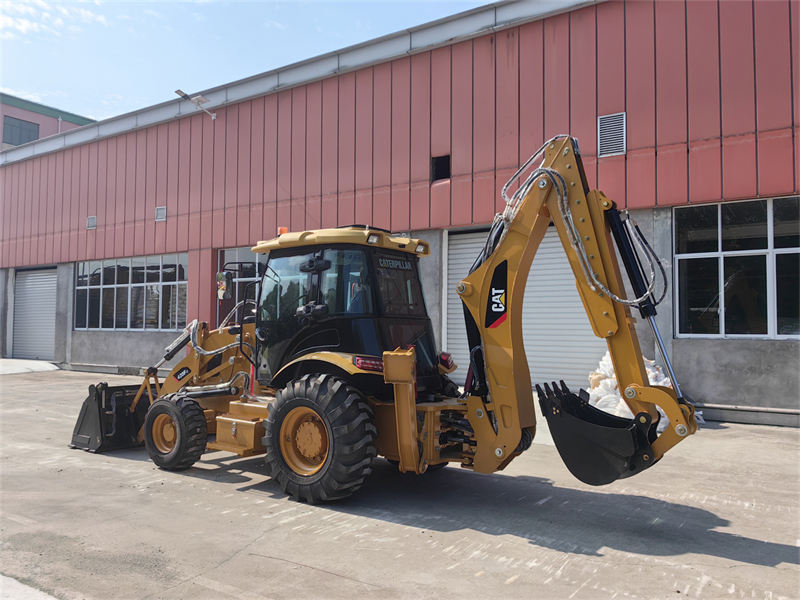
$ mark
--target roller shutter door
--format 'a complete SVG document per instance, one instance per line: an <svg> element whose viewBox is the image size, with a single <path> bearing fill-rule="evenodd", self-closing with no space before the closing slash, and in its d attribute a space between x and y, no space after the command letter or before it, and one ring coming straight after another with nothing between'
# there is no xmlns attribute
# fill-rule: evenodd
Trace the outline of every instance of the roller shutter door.
<svg viewBox="0 0 800 600"><path fill-rule="evenodd" d="M49 360L54 360L57 284L56 269L31 271L17 271L15 275L13 342L12 353L14 358Z"/></svg>
<svg viewBox="0 0 800 600"><path fill-rule="evenodd" d="M563 379L574 390L588 387L588 374L595 369L607 350L606 342L594 335L580 299L572 272L555 229L551 226L538 250L532 266L527 284L523 309L523 337L533 384ZM486 233L450 234L448 244L447 351L451 353L459 367L451 376L459 385L463 385L468 365L468 350L461 302L455 290L456 286L468 273L486 238Z"/></svg>

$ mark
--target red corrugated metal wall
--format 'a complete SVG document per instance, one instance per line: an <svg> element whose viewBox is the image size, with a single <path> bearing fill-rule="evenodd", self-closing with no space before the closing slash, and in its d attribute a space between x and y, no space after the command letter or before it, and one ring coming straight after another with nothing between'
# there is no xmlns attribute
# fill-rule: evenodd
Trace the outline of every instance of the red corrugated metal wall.
<svg viewBox="0 0 800 600"><path fill-rule="evenodd" d="M794 193L798 176L798 59L800 4L797 0L716 1L712 0L635 0L608 2L218 109L216 122L201 114L0 168L2 196L0 266L20 266L191 250L193 275L209 284L214 269L212 248L248 245L275 234L278 225L296 230L363 222L399 231L488 223L501 205L497 195L505 180L548 136L569 131L580 139L589 180L622 205L637 208ZM596 116L627 111L628 155L596 159ZM452 179L430 184L430 157L451 154ZM167 206L167 222L154 222L155 206ZM86 231L86 217L97 215L97 230ZM204 301L192 296L190 310L200 310Z"/></svg>

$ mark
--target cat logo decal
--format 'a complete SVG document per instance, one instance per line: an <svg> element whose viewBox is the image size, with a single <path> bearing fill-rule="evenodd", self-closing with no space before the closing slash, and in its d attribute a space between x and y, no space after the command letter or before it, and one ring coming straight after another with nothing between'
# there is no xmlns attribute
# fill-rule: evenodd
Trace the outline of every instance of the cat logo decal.
<svg viewBox="0 0 800 600"><path fill-rule="evenodd" d="M485 328L496 328L506 320L507 316L507 261L504 261L496 267L492 277L490 292L487 304L485 323Z"/></svg>

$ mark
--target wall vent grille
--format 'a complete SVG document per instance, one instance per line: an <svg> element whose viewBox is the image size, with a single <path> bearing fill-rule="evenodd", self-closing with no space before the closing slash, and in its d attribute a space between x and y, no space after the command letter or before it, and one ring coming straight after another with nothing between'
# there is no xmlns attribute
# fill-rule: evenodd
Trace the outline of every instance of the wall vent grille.
<svg viewBox="0 0 800 600"><path fill-rule="evenodd" d="M87 222L86 229L88 230L92 230L96 229L97 225L97 217L95 216L88 216L87 218Z"/></svg>
<svg viewBox="0 0 800 600"><path fill-rule="evenodd" d="M622 112L598 117L598 157L626 154L626 113Z"/></svg>
<svg viewBox="0 0 800 600"><path fill-rule="evenodd" d="M161 206L163 207L156 207L155 217L155 221L166 221L167 215L167 210L166 206Z"/></svg>

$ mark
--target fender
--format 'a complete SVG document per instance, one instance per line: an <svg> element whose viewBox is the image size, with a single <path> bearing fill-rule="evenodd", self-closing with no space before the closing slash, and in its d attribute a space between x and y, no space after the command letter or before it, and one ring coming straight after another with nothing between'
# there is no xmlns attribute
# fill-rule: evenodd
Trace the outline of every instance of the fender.
<svg viewBox="0 0 800 600"><path fill-rule="evenodd" d="M269 387L282 388L291 380L308 373L328 373L345 379L352 382L359 382L359 389L365 390L364 383L369 382L375 386L383 383L383 372L367 371L356 367L353 360L356 355L349 353L340 353L328 351L322 351L306 354L295 359L283 366L271 380Z"/></svg>

